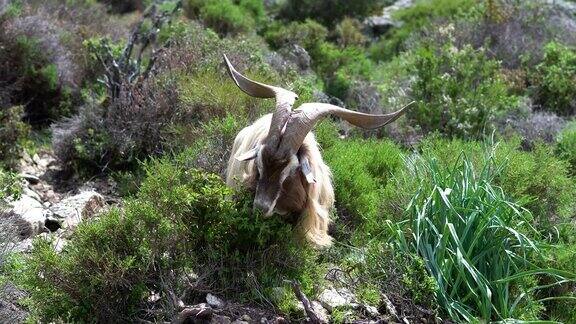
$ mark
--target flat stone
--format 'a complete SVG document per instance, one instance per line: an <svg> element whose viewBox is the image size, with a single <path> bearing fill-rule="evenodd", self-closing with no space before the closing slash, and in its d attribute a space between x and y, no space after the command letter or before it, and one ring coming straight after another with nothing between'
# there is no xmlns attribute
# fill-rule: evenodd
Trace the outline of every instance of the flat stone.
<svg viewBox="0 0 576 324"><path fill-rule="evenodd" d="M31 184L33 185L38 183L40 182L40 178L34 175L27 173L21 173L20 176L21 177L26 180Z"/></svg>
<svg viewBox="0 0 576 324"><path fill-rule="evenodd" d="M210 293L208 293L206 297L206 300L208 304L212 307L216 308L220 308L224 307L225 303L223 300L216 296Z"/></svg>
<svg viewBox="0 0 576 324"><path fill-rule="evenodd" d="M319 301L321 305L329 311L332 312L334 308L339 307L348 306L352 307L356 306L353 304L354 298L353 294L346 290L341 288L340 292L333 288L328 288L323 291L318 297L318 301Z"/></svg>
<svg viewBox="0 0 576 324"><path fill-rule="evenodd" d="M62 228L74 228L83 220L91 218L95 215L105 206L105 202L102 196L95 191L91 190L89 191L85 191L73 196L66 198L55 204L50 209L54 215L55 219L60 219L62 224Z"/></svg>
<svg viewBox="0 0 576 324"><path fill-rule="evenodd" d="M327 310L317 301L312 301L311 304L314 311L317 316L322 323L329 323L330 321L330 315L329 315Z"/></svg>
<svg viewBox="0 0 576 324"><path fill-rule="evenodd" d="M34 198L27 195L22 195L20 199L10 203L12 209L1 214L0 224L2 224L2 230L11 232L16 235L22 240L36 235L48 231L45 225L46 218L49 216L50 212L44 208L43 204Z"/></svg>

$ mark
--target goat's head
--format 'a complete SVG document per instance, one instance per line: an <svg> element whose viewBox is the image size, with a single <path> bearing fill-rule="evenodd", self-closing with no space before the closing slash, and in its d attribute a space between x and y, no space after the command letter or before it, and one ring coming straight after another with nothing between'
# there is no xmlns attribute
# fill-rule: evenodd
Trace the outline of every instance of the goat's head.
<svg viewBox="0 0 576 324"><path fill-rule="evenodd" d="M257 170L255 187L256 191L254 206L260 209L268 216L275 212L276 203L282 192L285 181L296 174L296 172L301 172L301 177L305 183L312 184L316 182L306 154L302 154L301 147L306 137L316 123L324 117L332 114L342 118L354 125L367 129L371 129L383 126L395 120L402 115L407 106L393 113L382 115L371 115L353 111L328 104L320 103L305 103L292 112L292 107L298 96L294 92L281 88L260 83L249 79L238 72L224 54L224 58L229 74L240 89L249 95L261 98L276 98L276 108L272 116L269 132L264 139L249 151L241 153L234 158L240 161L254 160Z"/></svg>

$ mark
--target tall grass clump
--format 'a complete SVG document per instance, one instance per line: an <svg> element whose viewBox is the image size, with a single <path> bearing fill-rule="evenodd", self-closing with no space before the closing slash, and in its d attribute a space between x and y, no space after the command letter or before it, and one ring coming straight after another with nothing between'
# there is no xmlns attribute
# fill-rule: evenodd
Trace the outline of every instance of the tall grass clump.
<svg viewBox="0 0 576 324"><path fill-rule="evenodd" d="M505 164L497 164L490 154L485 157L484 162L476 165L462 152L459 158L452 164L443 167L433 156L417 156L408 161L408 176L422 180L406 210L407 219L392 226L394 240L402 251L418 254L424 259L428 270L437 283L437 301L449 317L456 321L501 320L515 317L527 320L538 319L542 310L541 301L536 299L535 291L539 289L536 275L550 277L554 283L564 279L563 275L574 276L558 270L538 268L529 261L540 258L545 247L538 242L538 231L530 225L532 216L530 212L511 200L500 187L493 185L494 179L504 168Z"/></svg>

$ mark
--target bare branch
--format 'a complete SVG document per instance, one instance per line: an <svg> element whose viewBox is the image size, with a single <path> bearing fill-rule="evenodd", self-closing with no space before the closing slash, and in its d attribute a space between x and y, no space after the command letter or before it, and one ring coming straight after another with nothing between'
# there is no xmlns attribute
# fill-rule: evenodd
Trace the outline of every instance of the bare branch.
<svg viewBox="0 0 576 324"><path fill-rule="evenodd" d="M204 304L198 304L198 305L187 307L180 312L172 321L171 324L180 324L184 323L187 319L192 318L195 322L201 320L207 321L211 319L213 315L213 310L208 305Z"/></svg>
<svg viewBox="0 0 576 324"><path fill-rule="evenodd" d="M297 298L297 299L301 301L304 307L306 313L309 318L311 323L317 324L320 323L324 323L320 318L315 312L312 305L309 300L306 296L301 290L300 283L296 280L291 282L291 285L294 293Z"/></svg>

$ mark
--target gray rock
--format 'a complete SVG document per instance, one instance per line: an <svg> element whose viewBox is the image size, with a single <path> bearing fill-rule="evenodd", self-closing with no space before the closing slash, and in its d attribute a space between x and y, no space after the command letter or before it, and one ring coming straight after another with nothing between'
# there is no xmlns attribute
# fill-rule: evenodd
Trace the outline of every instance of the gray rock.
<svg viewBox="0 0 576 324"><path fill-rule="evenodd" d="M373 306L365 304L361 304L360 307L368 316L372 317L376 317L380 316L380 314L377 308Z"/></svg>
<svg viewBox="0 0 576 324"><path fill-rule="evenodd" d="M311 304L314 311L317 316L322 323L329 323L330 321L330 315L329 315L327 310L317 301L312 301Z"/></svg>
<svg viewBox="0 0 576 324"><path fill-rule="evenodd" d="M53 220L60 221L62 228L73 229L83 220L91 218L99 212L106 205L103 197L95 191L91 190L89 191L85 191L73 196L64 199L58 203L55 204L50 208L54 215Z"/></svg>
<svg viewBox="0 0 576 324"><path fill-rule="evenodd" d="M364 24L366 29L375 36L379 36L386 33L389 29L401 26L402 22L397 20L393 17L394 13L399 10L407 8L412 6L414 1L412 0L398 0L393 4L384 8L383 9L382 15L369 17L365 19Z"/></svg>
<svg viewBox="0 0 576 324"><path fill-rule="evenodd" d="M347 306L352 307L356 307L358 304L354 303L355 299L354 295L347 289L342 288L338 290L334 288L328 288L321 292L319 296L318 295L318 300L323 307L332 312L334 308L339 307L343 307Z"/></svg>
<svg viewBox="0 0 576 324"><path fill-rule="evenodd" d="M307 51L302 47L296 44L294 44L282 49L280 52L285 59L295 64L300 70L305 71L309 70L311 66L311 58Z"/></svg>
<svg viewBox="0 0 576 324"><path fill-rule="evenodd" d="M18 304L18 300L27 297L27 293L21 290L11 283L8 282L1 285L0 290L0 323L24 323L27 317L28 317L28 313Z"/></svg>
<svg viewBox="0 0 576 324"><path fill-rule="evenodd" d="M49 231L45 226L45 222L50 213L44 207L42 203L29 195L25 189L25 194L22 195L20 199L10 203L11 209L2 213L0 220L2 231L10 231L18 236L21 241L41 233Z"/></svg>
<svg viewBox="0 0 576 324"><path fill-rule="evenodd" d="M206 297L206 300L208 304L212 307L217 308L221 308L225 306L225 302L223 300L216 296L210 293L208 293Z"/></svg>
<svg viewBox="0 0 576 324"><path fill-rule="evenodd" d="M20 175L23 179L27 180L30 184L36 184L40 182L40 179L36 176L31 174L25 173L21 173Z"/></svg>

